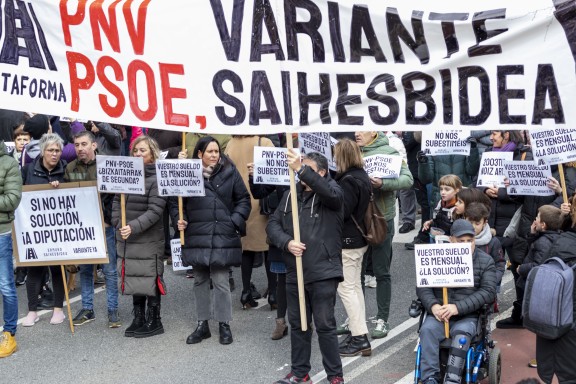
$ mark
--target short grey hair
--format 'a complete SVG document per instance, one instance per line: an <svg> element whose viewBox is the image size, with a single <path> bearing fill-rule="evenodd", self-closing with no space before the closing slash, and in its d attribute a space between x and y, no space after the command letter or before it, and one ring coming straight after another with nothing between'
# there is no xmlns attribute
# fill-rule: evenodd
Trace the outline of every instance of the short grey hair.
<svg viewBox="0 0 576 384"><path fill-rule="evenodd" d="M64 144L63 140L58 134L54 133L46 133L40 138L39 143L40 152L43 153L48 146L52 144L56 144L59 148L61 151L63 148Z"/></svg>

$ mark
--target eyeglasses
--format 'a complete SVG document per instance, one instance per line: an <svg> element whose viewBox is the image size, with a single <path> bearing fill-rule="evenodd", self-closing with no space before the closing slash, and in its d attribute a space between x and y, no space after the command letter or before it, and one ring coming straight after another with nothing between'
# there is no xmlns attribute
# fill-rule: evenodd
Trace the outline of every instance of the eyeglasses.
<svg viewBox="0 0 576 384"><path fill-rule="evenodd" d="M52 154L57 154L62 152L62 150L58 149L46 149L45 152Z"/></svg>

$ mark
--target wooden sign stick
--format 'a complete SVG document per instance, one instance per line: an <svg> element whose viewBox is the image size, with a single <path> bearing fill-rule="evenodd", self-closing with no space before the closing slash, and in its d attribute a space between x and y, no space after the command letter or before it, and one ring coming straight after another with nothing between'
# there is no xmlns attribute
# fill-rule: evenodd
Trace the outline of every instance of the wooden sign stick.
<svg viewBox="0 0 576 384"><path fill-rule="evenodd" d="M448 303L448 295L447 288L445 287L442 288L443 294L443 305L447 305ZM449 322L445 322L444 327L445 325L445 337L449 339L450 335Z"/></svg>
<svg viewBox="0 0 576 384"><path fill-rule="evenodd" d="M183 210L183 200L182 196L178 196L178 202L179 220L183 220L184 219ZM186 133L182 131L182 151L186 151ZM185 245L184 234L184 230L180 230L180 238L181 246Z"/></svg>
<svg viewBox="0 0 576 384"><path fill-rule="evenodd" d="M302 257L296 257L296 266L298 290L300 312L301 326L301 331L307 331L307 318L305 300L303 275ZM300 235L298 209L297 196L294 171L289 166L290 186L290 191L292 212L292 216L294 231L294 240L300 243ZM293 149L292 133L286 133L287 150Z"/></svg>
<svg viewBox="0 0 576 384"><path fill-rule="evenodd" d="M121 210L121 226L124 227L126 226L126 211L125 204L126 206L125 194L123 193L119 195L121 200L120 202Z"/></svg>
<svg viewBox="0 0 576 384"><path fill-rule="evenodd" d="M70 328L73 335L75 331L72 316L69 297L68 289L66 288L67 286L66 274L65 270L64 265L61 265L61 272L64 285L64 289L66 302L67 310L69 320Z"/></svg>
<svg viewBox="0 0 576 384"><path fill-rule="evenodd" d="M560 179L562 190L563 199L563 203L568 203L568 199L566 186L565 177L563 166L563 164L558 164L558 170L560 175Z"/></svg>

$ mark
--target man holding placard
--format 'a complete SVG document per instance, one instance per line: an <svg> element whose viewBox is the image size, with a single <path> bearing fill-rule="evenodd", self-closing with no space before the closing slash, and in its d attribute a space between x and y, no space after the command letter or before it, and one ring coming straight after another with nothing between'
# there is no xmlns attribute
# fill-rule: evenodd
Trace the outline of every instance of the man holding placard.
<svg viewBox="0 0 576 384"><path fill-rule="evenodd" d="M7 153L4 143L0 141L0 179L2 181L0 196L0 291L3 301L3 315L4 323L2 335L0 337L0 358L10 356L16 351L17 345L15 338L18 316L18 302L14 278L13 265L13 255L11 231L11 223L14 219L14 212L20 203L22 191L22 180L17 161Z"/></svg>
<svg viewBox="0 0 576 384"><path fill-rule="evenodd" d="M100 198L104 217L106 241L109 263L101 265L105 277L108 311L108 326L113 329L121 326L118 313L118 279L116 259L116 251L115 232L111 224L111 218L113 194L101 194ZM77 159L67 165L64 177L66 181L82 181L97 180L96 156L97 144L94 134L90 131L81 131L74 136L74 143ZM82 309L73 320L74 325L83 325L96 319L93 308L94 291L93 272L93 264L80 265Z"/></svg>
<svg viewBox="0 0 576 384"><path fill-rule="evenodd" d="M417 294L428 315L425 319L420 329L421 357L421 375L423 384L436 384L441 383L439 361L440 342L445 338L445 323L450 323L450 333L453 339L450 354L445 383L459 383L466 359L462 352L466 352L469 348L471 339L476 333L478 317L478 312L484 304L492 304L496 297L496 271L493 258L475 247L475 232L471 223L462 219L455 221L451 228L451 235L450 239L452 243L469 243L471 247L473 265L474 287L450 288L448 292L448 303L444 305L442 287L423 287L417 288ZM465 342L461 343L464 338Z"/></svg>

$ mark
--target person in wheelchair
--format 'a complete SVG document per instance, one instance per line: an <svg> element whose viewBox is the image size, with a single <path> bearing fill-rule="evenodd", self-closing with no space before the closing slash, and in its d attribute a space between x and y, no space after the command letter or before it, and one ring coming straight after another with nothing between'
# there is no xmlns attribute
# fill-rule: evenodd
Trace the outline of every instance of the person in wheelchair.
<svg viewBox="0 0 576 384"><path fill-rule="evenodd" d="M449 322L452 341L444 383L460 383L468 349L470 348L470 342L477 332L477 325L480 310L485 304L489 305L493 303L496 297L496 288L497 284L495 264L492 257L479 249L475 248L475 232L471 223L460 218L454 222L451 228L451 234L450 241L454 243L470 243L473 254L474 287L454 288L448 288L448 305L443 305L442 288L417 288L417 295L428 315L425 319L420 329L421 358L420 365L422 384L437 384L441 383L439 358L440 344L445 338L444 323Z"/></svg>

